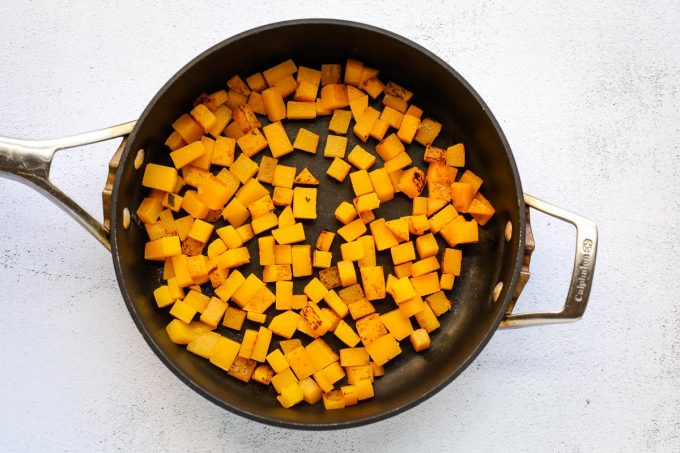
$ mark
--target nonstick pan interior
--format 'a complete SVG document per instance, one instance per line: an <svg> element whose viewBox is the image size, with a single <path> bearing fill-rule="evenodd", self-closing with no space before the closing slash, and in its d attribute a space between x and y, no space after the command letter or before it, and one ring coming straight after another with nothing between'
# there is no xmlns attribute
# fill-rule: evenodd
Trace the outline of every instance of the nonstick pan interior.
<svg viewBox="0 0 680 453"><path fill-rule="evenodd" d="M304 20L270 25L230 38L191 61L160 90L143 113L121 159L112 202L112 239L114 262L121 289L132 316L149 345L178 377L215 403L250 418L277 425L311 429L338 428L371 422L394 414L430 396L458 375L476 356L495 331L509 301L517 279L524 237L524 217L520 182L511 152L492 114L462 78L438 58L409 41L385 31L350 22L323 20ZM227 79L237 73L243 78L290 58L300 65L319 68L322 63L345 63L348 57L358 59L368 66L378 68L382 82L392 80L415 92L412 102L444 125L435 145L446 146L462 141L467 149L466 166L485 180L481 190L497 209L494 218L480 230L480 243L463 247L463 268L452 292L453 310L441 318L442 327L432 334L432 347L425 353L414 353L408 341L402 341L403 353L386 366L386 374L375 382L376 398L343 410L325 411L322 405L308 406L304 404L288 410L279 407L273 389L254 382L245 385L198 356L169 341L164 329L172 317L156 307L151 291L161 283L162 266L142 259L146 236L144 228L134 224L127 230L122 228L122 210L127 206L133 213L147 191L141 185L141 170L134 170L133 161L137 149L145 148L146 162L171 164L164 141L171 130L171 122L191 108L193 100L202 93L224 88ZM312 243L320 229L341 227L332 214L339 202L353 197L349 181L341 185L324 176L330 160L321 156L330 116L312 121L284 121L291 141L300 127L307 127L322 136L316 157L297 151L279 160L281 164L308 168L321 180L318 205L319 221L305 223L308 243ZM393 218L410 213L411 203L403 195L377 210L377 217ZM248 243L253 263L241 271L262 273L257 261L257 240ZM422 158L423 147L415 143L407 147L416 165L426 168ZM492 288L500 281L505 284L500 299L494 303L491 299ZM395 309L394 302L386 299L375 304L380 313ZM509 220L515 233L509 242L505 241L503 231ZM391 271L389 255L382 253L378 262ZM219 333L240 340L242 334L220 328ZM349 132L348 152L359 141ZM365 149L373 151L376 141L370 137ZM334 244L334 258L339 256L339 237ZM329 343L336 349L341 345L327 335ZM304 282L296 282L296 293L301 293ZM245 327L257 329L258 325L247 321ZM305 344L311 339L300 336Z"/></svg>

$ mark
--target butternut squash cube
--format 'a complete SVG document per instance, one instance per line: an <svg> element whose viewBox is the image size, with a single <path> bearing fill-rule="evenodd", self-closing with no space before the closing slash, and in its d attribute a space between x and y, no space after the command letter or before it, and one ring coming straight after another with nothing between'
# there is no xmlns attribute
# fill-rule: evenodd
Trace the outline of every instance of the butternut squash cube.
<svg viewBox="0 0 680 453"><path fill-rule="evenodd" d="M350 173L350 179L355 195L359 196L370 193L374 191L368 172L365 170L359 170L354 172Z"/></svg>
<svg viewBox="0 0 680 453"><path fill-rule="evenodd" d="M308 297L311 302L316 303L320 301L325 297L328 292L328 290L321 282L318 278L313 278L305 287L303 291Z"/></svg>
<svg viewBox="0 0 680 453"><path fill-rule="evenodd" d="M274 186L288 188L292 188L296 173L297 169L294 167L281 165L277 165L274 172L272 183Z"/></svg>
<svg viewBox="0 0 680 453"><path fill-rule="evenodd" d="M408 144L412 143L420 125L420 119L414 116L407 114L405 114L403 118L399 129L397 133L398 138L403 142Z"/></svg>
<svg viewBox="0 0 680 453"><path fill-rule="evenodd" d="M366 226L361 219L356 219L351 222L337 230L337 234L341 236L346 242L354 241L361 236L367 231Z"/></svg>
<svg viewBox="0 0 680 453"><path fill-rule="evenodd" d="M258 291L264 287L265 287L265 283L254 274L249 274L244 281L231 296L231 299L235 304L241 308L245 307Z"/></svg>
<svg viewBox="0 0 680 453"><path fill-rule="evenodd" d="M322 87L320 95L322 107L325 109L330 110L341 109L349 106L349 102L346 87L344 84L327 84ZM323 80L323 73L322 78Z"/></svg>
<svg viewBox="0 0 680 453"><path fill-rule="evenodd" d="M306 80L298 81L297 87L296 87L293 99L297 101L313 104L314 110L314 117L316 117L317 111L317 107L316 100L318 92L319 85ZM295 119L291 115L290 106L289 104L288 113L288 118Z"/></svg>
<svg viewBox="0 0 680 453"><path fill-rule="evenodd" d="M374 378L373 373L371 362L369 362L364 365L351 366L345 367L346 371L347 378L347 382L353 386L361 381L372 382Z"/></svg>
<svg viewBox="0 0 680 453"><path fill-rule="evenodd" d="M364 75L366 71L362 74L362 80L359 86L369 94L371 98L375 99L383 92L384 88L384 84L377 79L377 77L365 78Z"/></svg>
<svg viewBox="0 0 680 453"><path fill-rule="evenodd" d="M342 392L339 388L335 390L331 390L323 394L323 400L324 408L327 410L341 409L345 407L345 400Z"/></svg>
<svg viewBox="0 0 680 453"><path fill-rule="evenodd" d="M361 91L353 87L348 87L348 97L350 105L350 109L353 117L355 121L359 120L368 107L369 101L369 97ZM349 90L351 89L357 93L353 99L353 93Z"/></svg>
<svg viewBox="0 0 680 453"><path fill-rule="evenodd" d="M340 361L340 365L344 367L356 366L369 365L370 358L366 349L362 347L356 348L348 348L340 349L339 353Z"/></svg>
<svg viewBox="0 0 680 453"><path fill-rule="evenodd" d="M434 293L441 290L439 283L439 276L437 272L431 272L418 276L414 276L410 278L411 283L413 286L418 296L426 296Z"/></svg>
<svg viewBox="0 0 680 453"><path fill-rule="evenodd" d="M385 298L386 293L383 266L364 266L360 268L360 273L362 278L362 282L366 298L369 300L377 300Z"/></svg>
<svg viewBox="0 0 680 453"><path fill-rule="evenodd" d="M256 235L276 227L278 224L278 218L274 212L268 212L252 220L251 225L253 231Z"/></svg>
<svg viewBox="0 0 680 453"><path fill-rule="evenodd" d="M263 129L268 145L272 154L275 158L279 158L292 152L293 150L293 146L290 141L284 128L280 121L276 121L266 126Z"/></svg>
<svg viewBox="0 0 680 453"><path fill-rule="evenodd" d="M335 237L335 233L328 230L322 230L319 234L316 243L316 249L323 251L329 251L333 241Z"/></svg>
<svg viewBox="0 0 680 453"><path fill-rule="evenodd" d="M390 250L393 262L396 265L415 260L416 256L414 247L412 241L409 241L393 247Z"/></svg>
<svg viewBox="0 0 680 453"><path fill-rule="evenodd" d="M351 327L351 326L344 321L341 320L336 327L334 331L335 336L348 346L353 347L357 345L361 339Z"/></svg>
<svg viewBox="0 0 680 453"><path fill-rule="evenodd" d="M284 370L274 375L271 382L277 392L277 393L281 393L284 389L297 384L298 380L290 368L285 368Z"/></svg>
<svg viewBox="0 0 680 453"><path fill-rule="evenodd" d="M426 329L421 328L413 331L410 335L410 341L413 347L416 352L420 352L429 348L430 346L430 338L428 333Z"/></svg>
<svg viewBox="0 0 680 453"><path fill-rule="evenodd" d="M388 174L385 168L379 168L368 173L377 196L381 203L386 203L394 198L394 190Z"/></svg>
<svg viewBox="0 0 680 453"><path fill-rule="evenodd" d="M381 218L382 219L377 219L370 223L369 228L370 226L371 233L375 241L376 248L379 252L396 246L399 244L397 240L387 226L385 220Z"/></svg>
<svg viewBox="0 0 680 453"><path fill-rule="evenodd" d="M402 192L411 198L413 198L420 195L425 185L425 175L420 169L413 167L403 172L403 173L399 180L398 186Z"/></svg>
<svg viewBox="0 0 680 453"><path fill-rule="evenodd" d="M411 275L411 267L413 263L414 262L407 262L399 265L395 265L394 268L394 272L397 277L397 278L410 277Z"/></svg>
<svg viewBox="0 0 680 453"><path fill-rule="evenodd" d="M319 180L310 172L308 168L305 167L294 179L294 184L307 185L319 185Z"/></svg>
<svg viewBox="0 0 680 453"><path fill-rule="evenodd" d="M407 110L407 105L408 107L407 101L397 96L395 96L386 92L383 97L382 102L384 106L388 106L400 112L401 113L405 113Z"/></svg>
<svg viewBox="0 0 680 453"><path fill-rule="evenodd" d="M375 313L375 308L372 303L365 299L362 299L357 301L349 303L348 306L349 312L352 318L356 320L370 314Z"/></svg>
<svg viewBox="0 0 680 453"><path fill-rule="evenodd" d="M370 235L365 235L358 238L361 242L364 249L364 257L357 262L360 267L368 267L376 265L376 256L375 243L374 238Z"/></svg>
<svg viewBox="0 0 680 453"><path fill-rule="evenodd" d="M261 184L255 178L251 178L236 192L235 197L245 206L246 206L267 195L269 195L269 191Z"/></svg>
<svg viewBox="0 0 680 453"><path fill-rule="evenodd" d="M341 283L343 287L346 287L357 283L357 279L356 272L352 261L339 261L337 264L339 274Z"/></svg>
<svg viewBox="0 0 680 453"><path fill-rule="evenodd" d="M275 86L262 91L262 100L270 122L274 123L286 118L286 106L283 100L283 97L280 91Z"/></svg>
<svg viewBox="0 0 680 453"><path fill-rule="evenodd" d="M297 187L293 188L293 213L296 218L301 219L316 219L317 217L316 207L317 201L317 188Z"/></svg>
<svg viewBox="0 0 680 453"><path fill-rule="evenodd" d="M363 344L366 344L372 342L381 337L387 334L387 330L377 313L373 313L356 321L356 326L359 337Z"/></svg>
<svg viewBox="0 0 680 453"><path fill-rule="evenodd" d="M272 184L274 176L275 169L278 163L278 159L272 157L266 156L262 156L259 166L257 176L257 180L265 183Z"/></svg>
<svg viewBox="0 0 680 453"><path fill-rule="evenodd" d="M216 232L228 249L232 249L239 248L243 246L243 242L241 238L235 228L231 225L227 225L227 226L217 229Z"/></svg>
<svg viewBox="0 0 680 453"><path fill-rule="evenodd" d="M485 225L491 218L494 214L495 210L491 204L482 194L478 192L475 196L468 208L467 212L481 225Z"/></svg>
<svg viewBox="0 0 680 453"><path fill-rule="evenodd" d="M313 253L313 267L318 268L328 268L331 266L332 258L332 253L327 251L315 250Z"/></svg>
<svg viewBox="0 0 680 453"><path fill-rule="evenodd" d="M442 124L430 118L425 118L421 123L414 138L416 142L417 142L424 146L431 145L442 130Z"/></svg>
<svg viewBox="0 0 680 453"><path fill-rule="evenodd" d="M323 339L318 338L305 347L308 356L316 372L323 369L327 366L339 360L338 356Z"/></svg>
<svg viewBox="0 0 680 453"><path fill-rule="evenodd" d="M240 154L237 158L232 165L230 169L232 174L243 184L244 184L257 173L258 167L257 163L244 154Z"/></svg>
<svg viewBox="0 0 680 453"><path fill-rule="evenodd" d="M175 298L173 298L167 285L163 285L154 290L153 295L158 307L162 308L170 305L175 302Z"/></svg>
<svg viewBox="0 0 680 453"><path fill-rule="evenodd" d="M244 336L237 355L240 357L248 359L250 358L255 344L258 336L258 332L254 330L250 329L245 329Z"/></svg>
<svg viewBox="0 0 680 453"><path fill-rule="evenodd" d="M414 298L417 294L411 281L408 277L404 277L399 279L392 284L392 292L396 303L400 304Z"/></svg>
<svg viewBox="0 0 680 453"><path fill-rule="evenodd" d="M251 90L259 92L267 88L267 83L262 73L258 72L246 78L246 82Z"/></svg>
<svg viewBox="0 0 680 453"><path fill-rule="evenodd" d="M285 77L293 74L298 71L297 67L291 59L289 59L273 67L263 71L263 75L269 86L273 86L276 82Z"/></svg>
<svg viewBox="0 0 680 453"><path fill-rule="evenodd" d="M307 245L293 245L292 248L293 272L293 277L304 277L312 274L311 250L311 246Z"/></svg>
<svg viewBox="0 0 680 453"><path fill-rule="evenodd" d="M315 100L316 96L316 92L314 92L313 96L309 96L312 98L311 102L288 101L287 106L287 118L292 120L303 119L312 119L316 118L316 104Z"/></svg>
<svg viewBox="0 0 680 453"><path fill-rule="evenodd" d="M163 210L162 201L161 199L148 197L143 199L138 208L136 212L137 217L143 222L148 224L152 224L157 221L159 216Z"/></svg>
<svg viewBox="0 0 680 453"><path fill-rule="evenodd" d="M451 310L452 305L450 301L443 291L439 291L430 295L426 299L427 304L428 304L435 316L439 317L446 312Z"/></svg>
<svg viewBox="0 0 680 453"><path fill-rule="evenodd" d="M283 371L287 368L289 368L289 365L280 349L276 349L267 355L266 359L269 364L274 371L274 372L279 373Z"/></svg>
<svg viewBox="0 0 680 453"><path fill-rule="evenodd" d="M284 77L276 82L273 87L275 89L280 92L283 98L285 98L296 91L297 83L293 77L289 75Z"/></svg>
<svg viewBox="0 0 680 453"><path fill-rule="evenodd" d="M477 193L483 182L483 180L478 176L470 170L466 170L460 178L459 182L471 184L473 191L473 197Z"/></svg>
<svg viewBox="0 0 680 453"><path fill-rule="evenodd" d="M197 218L193 223L191 228L188 234L188 237L191 237L201 242L207 242L211 235L214 227L213 225Z"/></svg>
<svg viewBox="0 0 680 453"><path fill-rule="evenodd" d="M438 270L440 266L436 256L431 256L418 261L414 262L411 267L411 277L418 277L429 273Z"/></svg>
<svg viewBox="0 0 680 453"><path fill-rule="evenodd" d="M442 255L441 262L441 268L443 273L451 274L455 276L459 276L461 271L462 251L458 249L449 248L445 248Z"/></svg>
<svg viewBox="0 0 680 453"><path fill-rule="evenodd" d="M246 312L241 310L237 308L228 306L225 311L224 319L223 320L222 325L233 330L240 331L246 318Z"/></svg>
<svg viewBox="0 0 680 453"><path fill-rule="evenodd" d="M364 257L364 250L363 246L361 242L357 240L349 242L340 245L342 260L347 261L358 261Z"/></svg>
<svg viewBox="0 0 680 453"><path fill-rule="evenodd" d="M465 148L463 143L459 143L451 146L446 149L446 164L450 166L457 167L465 167Z"/></svg>
<svg viewBox="0 0 680 453"><path fill-rule="evenodd" d="M390 220L385 222L386 227L391 231L397 241L401 243L402 242L408 241L410 237L410 233L407 220L402 218L398 219Z"/></svg>
<svg viewBox="0 0 680 453"><path fill-rule="evenodd" d="M190 322L197 312L197 309L181 300L176 300L170 310L170 315L188 324Z"/></svg>
<svg viewBox="0 0 680 453"><path fill-rule="evenodd" d="M261 325L257 334L256 341L253 347L251 358L253 360L261 363L265 361L271 341L272 335L272 331Z"/></svg>
<svg viewBox="0 0 680 453"><path fill-rule="evenodd" d="M415 314L416 321L417 321L421 328L423 328L428 334L440 327L440 324L429 305L425 305L422 310Z"/></svg>
<svg viewBox="0 0 680 453"><path fill-rule="evenodd" d="M261 216L269 213L275 209L271 196L267 195L249 204L247 208L254 220L255 219Z"/></svg>
<svg viewBox="0 0 680 453"><path fill-rule="evenodd" d="M357 168L361 170L366 170L375 164L376 160L375 156L365 150L358 145L356 145L349 154L347 158L349 162Z"/></svg>
<svg viewBox="0 0 680 453"><path fill-rule="evenodd" d="M430 233L416 238L415 243L419 258L424 259L430 257L436 257L439 250L439 247L433 234Z"/></svg>
<svg viewBox="0 0 680 453"><path fill-rule="evenodd" d="M300 311L301 321L297 329L314 338L317 338L326 334L331 326L330 322L323 313L316 303L309 301Z"/></svg>
<svg viewBox="0 0 680 453"><path fill-rule="evenodd" d="M275 264L275 260L274 251L275 240L273 236L265 236L258 238L259 256L259 264L263 266Z"/></svg>
<svg viewBox="0 0 680 453"><path fill-rule="evenodd" d="M336 134L343 135L347 133L352 116L352 112L345 110L334 110L329 125L328 129Z"/></svg>
<svg viewBox="0 0 680 453"><path fill-rule="evenodd" d="M177 185L179 176L176 169L171 167L150 163L146 165L142 181L142 185L147 188L156 189L166 192L174 192L176 185Z"/></svg>
<svg viewBox="0 0 680 453"><path fill-rule="evenodd" d="M274 204L278 206L288 206L292 204L293 196L293 190L280 187L275 187L272 198Z"/></svg>
<svg viewBox="0 0 680 453"><path fill-rule="evenodd" d="M365 345L365 347L371 358L377 365L381 366L398 355L402 352L398 342L395 340L394 336L388 333L372 342Z"/></svg>
<svg viewBox="0 0 680 453"><path fill-rule="evenodd" d="M236 142L242 151L246 156L251 157L266 148L268 144L267 140L262 134L259 129L254 129L249 132L239 137Z"/></svg>
<svg viewBox="0 0 680 453"><path fill-rule="evenodd" d="M321 64L321 84L324 86L332 84L336 84L340 83L341 79L341 64Z"/></svg>
<svg viewBox="0 0 680 453"><path fill-rule="evenodd" d="M240 130L243 134L247 134L249 132L262 126L255 113L252 108L247 105L241 105L233 111L233 120L238 126Z"/></svg>
<svg viewBox="0 0 680 453"><path fill-rule="evenodd" d="M336 219L345 225L352 221L357 217L357 213L353 205L345 201L343 201L336 209L334 213Z"/></svg>
<svg viewBox="0 0 680 453"><path fill-rule="evenodd" d="M261 115L266 115L267 111L264 103L263 96L258 92L253 91L249 96L248 100L246 105L254 112Z"/></svg>
<svg viewBox="0 0 680 453"><path fill-rule="evenodd" d="M383 323L396 340L400 341L412 334L413 330L409 317L405 316L401 310L396 309L380 316Z"/></svg>
<svg viewBox="0 0 680 453"><path fill-rule="evenodd" d="M440 288L443 290L449 290L453 289L454 284L455 280L455 276L453 274L449 274L443 273L440 277Z"/></svg>
<svg viewBox="0 0 680 453"><path fill-rule="evenodd" d="M375 123L378 119L380 115L379 111L369 106L364 111L358 119L353 130L355 135L363 142L366 142Z"/></svg>
<svg viewBox="0 0 680 453"><path fill-rule="evenodd" d="M185 143L189 144L194 142L200 140L203 134L203 128L188 114L184 114L171 124L173 128L181 136Z"/></svg>
<svg viewBox="0 0 680 453"><path fill-rule="evenodd" d="M458 214L455 208L450 204L446 206L436 214L429 219L429 228L432 233L437 233L449 223L456 218Z"/></svg>
<svg viewBox="0 0 680 453"><path fill-rule="evenodd" d="M305 294L295 295L294 293L293 297L292 308L294 310L300 310L305 307L308 301L307 297Z"/></svg>
<svg viewBox="0 0 680 453"><path fill-rule="evenodd" d="M347 137L336 135L329 135L326 137L326 141L324 149L324 157L328 157L343 158L345 155L347 143Z"/></svg>
<svg viewBox="0 0 680 453"><path fill-rule="evenodd" d="M316 153L319 141L319 136L316 134L304 128L300 128L297 135L293 145L293 149L298 149L312 154Z"/></svg>
<svg viewBox="0 0 680 453"><path fill-rule="evenodd" d="M450 190L453 206L460 212L467 212L470 205L474 198L474 189L471 184L463 182L453 182L450 186Z"/></svg>
<svg viewBox="0 0 680 453"><path fill-rule="evenodd" d="M289 310L292 308L293 290L293 281L282 281L278 280L280 281L276 281L276 310Z"/></svg>
<svg viewBox="0 0 680 453"><path fill-rule="evenodd" d="M303 393L303 398L305 402L311 405L318 403L322 399L323 393L320 387L313 378L309 377L299 381L297 385L299 386Z"/></svg>
<svg viewBox="0 0 680 453"><path fill-rule="evenodd" d="M176 131L173 131L168 137L165 142L165 145L173 151L186 145L180 134Z"/></svg>
<svg viewBox="0 0 680 453"><path fill-rule="evenodd" d="M226 371L229 371L236 358L240 348L240 344L232 340L220 335L210 353L210 362Z"/></svg>
<svg viewBox="0 0 680 453"><path fill-rule="evenodd" d="M166 327L166 331L172 342L178 344L189 344L199 336L210 331L210 327L200 322L192 321L189 325L177 319L173 319Z"/></svg>
<svg viewBox="0 0 680 453"><path fill-rule="evenodd" d="M329 167L327 171L327 175L335 179L340 182L343 182L351 170L351 166L343 160L341 158L335 157L333 161Z"/></svg>
<svg viewBox="0 0 680 453"><path fill-rule="evenodd" d="M405 147L396 134L392 133L376 145L375 150L384 162L388 161L392 159L401 153L405 151Z"/></svg>
<svg viewBox="0 0 680 453"><path fill-rule="evenodd" d="M252 377L251 375L252 380L265 385L269 385L274 374L274 372L269 366L265 365L258 365L253 372Z"/></svg>
<svg viewBox="0 0 680 453"><path fill-rule="evenodd" d="M460 222L458 218L446 225L440 232L441 236L445 239L449 246L453 247L458 244L467 243L473 243L478 242L478 225L475 220L465 221L460 216Z"/></svg>
<svg viewBox="0 0 680 453"><path fill-rule="evenodd" d="M371 127L370 136L378 141L382 141L388 131L389 125L385 120L378 118L374 123L372 129Z"/></svg>
<svg viewBox="0 0 680 453"><path fill-rule="evenodd" d="M300 319L300 315L293 311L289 310L278 315L273 318L268 327L272 332L284 338L291 339L297 329Z"/></svg>

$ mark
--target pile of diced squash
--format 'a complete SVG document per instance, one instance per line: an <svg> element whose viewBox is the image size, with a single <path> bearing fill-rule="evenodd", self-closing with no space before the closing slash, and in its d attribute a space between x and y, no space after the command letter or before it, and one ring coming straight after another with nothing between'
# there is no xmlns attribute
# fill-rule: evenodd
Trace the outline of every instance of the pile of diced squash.
<svg viewBox="0 0 680 453"><path fill-rule="evenodd" d="M374 396L374 379L384 374L386 364L402 352L402 340L408 339L414 352L429 349L431 333L440 327L439 318L452 308L449 292L461 270L462 252L456 245L478 242L478 226L488 223L495 210L479 190L483 180L469 170L458 173L465 164L465 148L461 142L442 149L433 145L443 126L410 102L413 93L393 82L381 83L378 71L350 58L343 69L341 64L322 65L320 70L297 65L290 60L243 80L237 75L227 81L227 88L198 98L192 110L178 118L166 143L173 166L147 163L142 184L151 190L135 212L149 236L144 252L145 259L163 263L164 284L153 291L156 303L174 318L166 327L170 339L221 368L238 380L273 386L281 405L288 408L303 402L314 404L322 400L326 409L344 408ZM317 219L318 178L308 169L278 164L281 157L295 152L317 154L321 137L301 126L292 142L281 120L310 120L323 115L331 115L328 135L324 137L323 157L330 158L326 177L342 182L349 178L355 197L338 205L333 215L342 225L336 231L324 230L315 238L307 238L304 226ZM388 219L376 217L376 210L399 195L412 199L412 215ZM257 259L262 272L243 274L238 267ZM392 269L377 265L378 252L390 252ZM348 132L353 121L352 131L361 143L347 154ZM334 335L345 347L335 351L324 339ZM303 294L294 294L294 279L305 279ZM331 247L337 235L341 238L340 256L334 256ZM257 256L251 256L246 243L257 240ZM232 328L240 342L219 333ZM425 160L426 173L413 164L414 159ZM449 245L440 251L437 234Z"/></svg>

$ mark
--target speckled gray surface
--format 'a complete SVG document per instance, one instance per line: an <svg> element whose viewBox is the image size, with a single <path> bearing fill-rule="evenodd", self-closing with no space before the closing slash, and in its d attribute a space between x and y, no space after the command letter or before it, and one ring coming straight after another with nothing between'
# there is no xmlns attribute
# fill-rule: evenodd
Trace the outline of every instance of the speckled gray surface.
<svg viewBox="0 0 680 453"><path fill-rule="evenodd" d="M74 133L134 119L165 80L196 54L234 33L272 21L301 17L334 17L363 21L392 30L424 45L453 65L482 95L499 120L512 146L526 192L595 219L599 226L602 241L590 307L583 320L575 324L497 333L473 366L436 397L401 415L375 425L339 432L298 432L259 425L222 411L187 388L157 360L135 328L119 294L110 259L105 250L53 205L21 184L0 179L0 287L2 291L2 347L0 351L0 451L240 451L445 451L605 451L680 451L680 305L678 301L680 197L680 3L611 1L560 4L505 5L501 2L408 2L408 7L384 2L283 2L267 1L213 5L181 4L122 1L93 6L85 2L6 2L0 15L0 135L42 138ZM535 273L517 308L556 307L566 292L573 242L571 228L536 214ZM113 144L100 144L58 155L54 180L99 217L99 196Z"/></svg>

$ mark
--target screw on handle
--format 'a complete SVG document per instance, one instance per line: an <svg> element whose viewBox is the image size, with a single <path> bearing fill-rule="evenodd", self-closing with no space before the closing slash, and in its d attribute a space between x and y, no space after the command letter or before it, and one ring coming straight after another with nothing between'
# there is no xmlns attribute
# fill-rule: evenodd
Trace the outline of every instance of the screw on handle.
<svg viewBox="0 0 680 453"><path fill-rule="evenodd" d="M56 151L80 146L125 136L131 133L137 122L133 121L115 126L72 136L46 140L24 140L0 137L0 175L26 184L44 195L65 211L79 223L110 251L110 243L108 230L88 213L76 202L54 185L49 178L52 160Z"/></svg>
<svg viewBox="0 0 680 453"><path fill-rule="evenodd" d="M588 219L538 199L529 195L525 194L524 199L526 205L533 208L574 225L577 233L574 263L571 280L565 303L561 311L555 312L515 313L506 315L500 324L500 328L516 328L540 325L563 323L577 321L582 317L586 309L592 285L596 261L598 235L596 225Z"/></svg>

